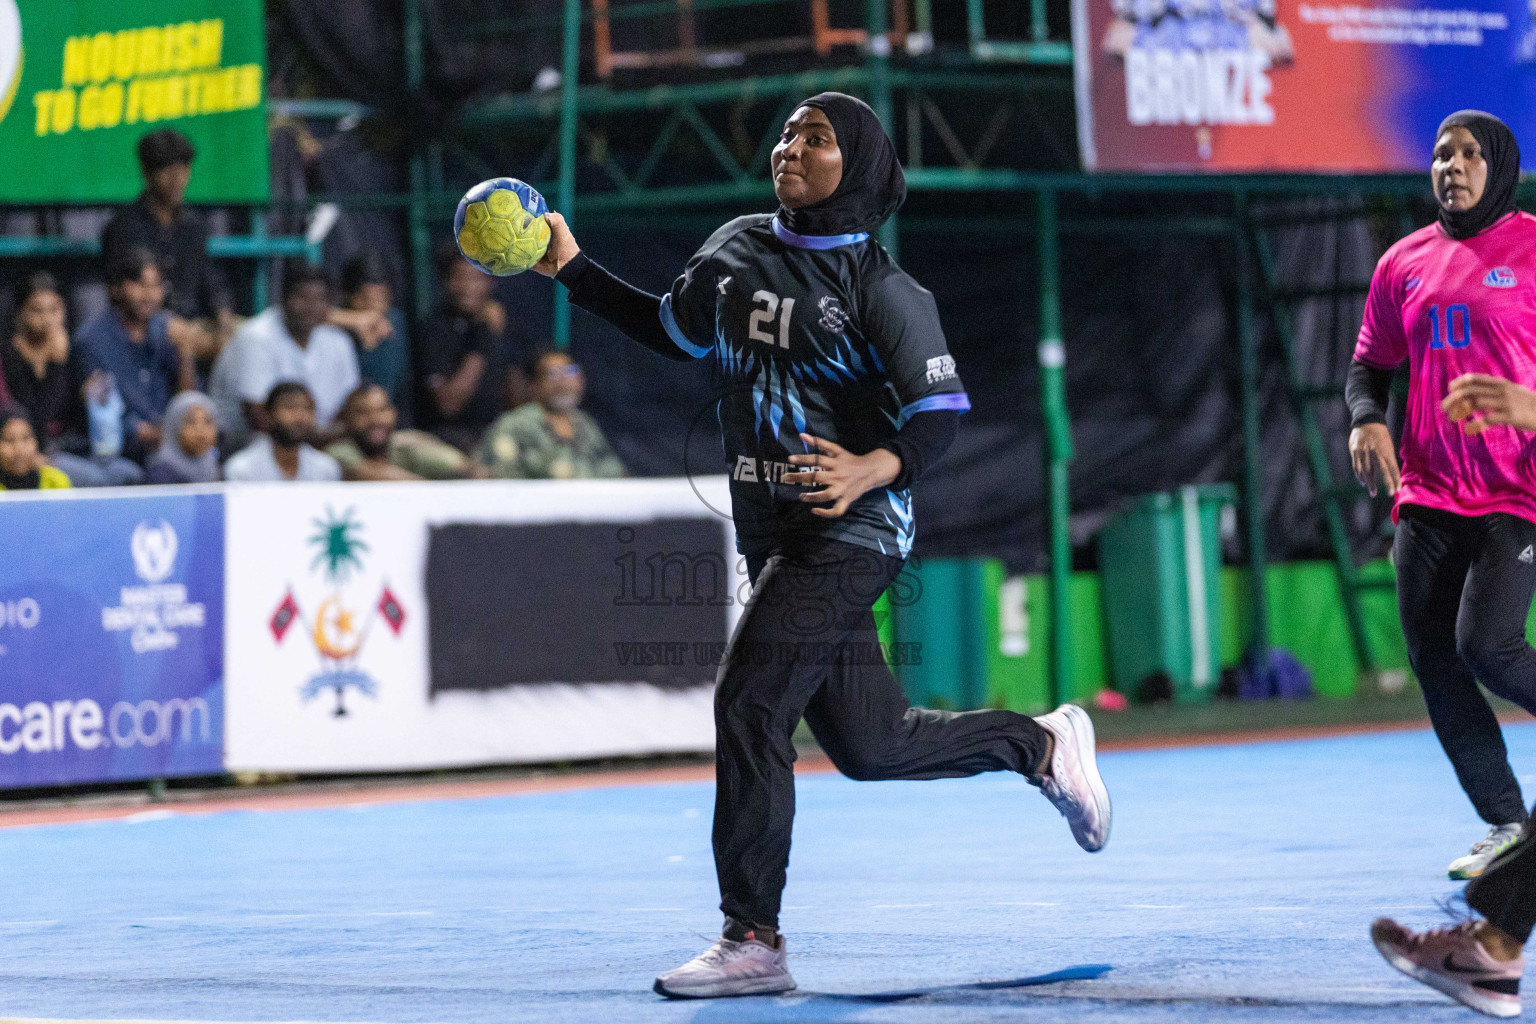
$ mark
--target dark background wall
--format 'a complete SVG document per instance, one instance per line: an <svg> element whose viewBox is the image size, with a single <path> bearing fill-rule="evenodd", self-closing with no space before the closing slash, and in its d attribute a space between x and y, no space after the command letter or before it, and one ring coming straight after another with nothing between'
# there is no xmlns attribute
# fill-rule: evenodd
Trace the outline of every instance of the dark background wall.
<svg viewBox="0 0 1536 1024"><path fill-rule="evenodd" d="M1232 245L1228 238L1182 234L1167 221L1229 210L1226 196L1063 198L1063 218L1164 219L1124 235L1064 235L1061 268L1069 406L1074 425L1073 536L1080 563L1092 562L1091 536L1125 497L1184 484L1242 479ZM1045 565L1042 447L1037 362L1037 273L1028 197L968 197L917 194L904 210L899 260L935 297L972 404L952 453L916 488L920 554L997 554L1024 571ZM467 101L497 92L527 90L540 69L557 62L557 29L534 27L520 37L469 35L459 27L469 20L508 16L508 4L494 0L427 1L427 91L418 105L403 97L399 11L391 4L273 0L271 24L273 94L347 96L369 104L374 114L357 124L280 126L274 138L274 176L294 211L315 194L401 192L405 187L405 144L422 131L434 131ZM641 350L592 317L576 311L571 346L590 377L589 406L633 474L720 472L709 368L671 363ZM1267 520L1271 554L1299 558L1326 553L1300 437L1286 394L1281 349L1268 316L1260 309ZM642 287L663 291L713 225L747 209L659 211L649 223L582 218L578 203L577 236L593 256ZM1308 224L1275 233L1283 270L1297 281L1366 280L1388 235L1363 219L1341 224ZM1015 168L1074 170L1078 167L1070 91L1046 89L1011 120L998 157ZM1358 301L1304 307L1298 334L1299 364L1314 385L1341 384L1359 317ZM506 131L444 140L445 182L463 186L498 172L532 177L533 152L543 143ZM401 296L407 294L404 219L398 211L352 209L327 243L326 260L335 267L356 251L373 251L394 271ZM547 343L552 291L532 274L498 283L499 292L530 344ZM623 148L645 143L645 127L595 119L583 141L580 186L597 181L603 147ZM784 33L771 8L700 25L711 41ZM1336 476L1347 479L1342 402L1321 410ZM988 3L989 32L1025 36L1028 4ZM1379 549L1377 509L1357 501L1352 524L1365 554ZM625 23L624 46L665 45L666 24ZM963 39L965 25L936 5L938 43ZM1051 0L1052 36L1066 37L1066 0ZM528 19L557 12L558 3L516 4ZM682 181L695 171L684 152L666 172ZM633 73L617 86L644 85L648 79ZM964 136L965 106L951 115ZM858 20L853 7L833 19ZM784 70L769 62L753 71Z"/></svg>

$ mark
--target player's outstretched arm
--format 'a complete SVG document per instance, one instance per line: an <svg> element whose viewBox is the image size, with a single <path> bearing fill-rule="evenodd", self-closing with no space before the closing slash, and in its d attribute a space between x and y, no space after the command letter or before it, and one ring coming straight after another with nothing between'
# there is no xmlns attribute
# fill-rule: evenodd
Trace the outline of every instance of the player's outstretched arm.
<svg viewBox="0 0 1536 1024"><path fill-rule="evenodd" d="M633 340L663 357L680 361L692 360L693 356L682 351L666 332L661 319L661 298L629 284L588 258L581 250L563 217L553 210L544 215L550 227L550 240L545 256L532 268L544 276L556 278L569 290L570 302L607 321Z"/></svg>
<svg viewBox="0 0 1536 1024"><path fill-rule="evenodd" d="M1513 381L1485 374L1465 374L1453 380L1441 407L1452 421L1461 423L1465 432L1476 435L1491 426L1511 426L1521 430L1536 431L1536 392Z"/></svg>

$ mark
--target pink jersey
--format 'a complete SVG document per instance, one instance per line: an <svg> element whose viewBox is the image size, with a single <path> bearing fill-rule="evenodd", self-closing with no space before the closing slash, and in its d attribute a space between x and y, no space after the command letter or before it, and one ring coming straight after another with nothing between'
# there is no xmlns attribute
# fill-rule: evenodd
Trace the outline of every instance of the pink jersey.
<svg viewBox="0 0 1536 1024"><path fill-rule="evenodd" d="M1477 236L1459 241L1446 236L1436 223L1407 235L1384 254L1373 275L1355 355L1357 361L1388 369L1410 362L1410 392L1401 450L1404 471L1397 502L1427 506L1470 517L1503 511L1536 522L1536 436L1507 426L1489 428L1475 437L1447 419L1440 406L1453 378L1472 372L1501 376L1536 390L1536 216L1518 211Z"/></svg>

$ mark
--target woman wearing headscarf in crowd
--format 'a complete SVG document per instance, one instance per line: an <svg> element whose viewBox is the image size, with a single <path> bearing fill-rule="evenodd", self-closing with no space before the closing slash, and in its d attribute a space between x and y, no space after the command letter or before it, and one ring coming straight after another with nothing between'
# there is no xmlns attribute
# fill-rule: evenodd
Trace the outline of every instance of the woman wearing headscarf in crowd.
<svg viewBox="0 0 1536 1024"><path fill-rule="evenodd" d="M36 437L27 411L19 406L13 404L0 407L0 490L5 491L70 488L70 478L60 470L45 463L39 451Z"/></svg>
<svg viewBox="0 0 1536 1024"><path fill-rule="evenodd" d="M656 991L675 998L741 995L792 990L778 917L787 868L794 808L793 733L802 716L839 769L856 779L931 779L1010 769L1034 781L1067 817L1077 841L1090 852L1104 845L1110 828L1110 804L1095 766L1092 727L1082 710L1068 705L1038 720L1002 710L952 713L912 708L881 656L871 605L900 573L914 536L909 485L947 449L969 404L947 348L933 299L870 237L903 202L906 184L892 145L871 108L851 96L825 92L803 102L789 118L771 158L778 212L735 219L713 233L664 297L647 294L617 278L582 253L560 215L550 213L551 243L539 270L568 286L571 302L602 317L654 352L674 360L713 357L720 384L719 407L738 543L754 588L719 671L716 694L717 780L713 843L725 922L722 937L704 954L656 979Z"/></svg>
<svg viewBox="0 0 1536 1024"><path fill-rule="evenodd" d="M162 438L157 452L147 464L147 482L153 484L207 483L218 481L221 477L217 444L218 438L214 404L208 396L199 392L181 392L169 402L162 419Z"/></svg>
<svg viewBox="0 0 1536 1024"><path fill-rule="evenodd" d="M1521 154L1511 130L1493 115L1467 109L1445 118L1435 135L1431 172L1439 220L1395 243L1382 257L1373 276L1347 389L1352 425L1349 446L1356 474L1374 494L1379 480L1395 497L1394 553L1400 617L1413 670L1419 679L1433 727L1475 809L1491 828L1469 854L1449 864L1451 878L1477 878L1519 839L1528 817L1495 714L1476 683L1536 713L1536 651L1526 642L1526 624L1536 583L1536 439L1460 400L1447 416L1441 405L1468 374L1503 378L1524 388L1536 387L1536 319L1529 296L1536 281L1536 217L1514 209ZM1378 947L1393 965L1477 1008L1501 1016L1519 1012L1519 968L1484 951L1472 922L1420 935L1383 919L1371 931ZM1384 418L1392 373L1407 361L1410 387L1403 432L1401 470ZM1452 952L1460 968L1447 970Z"/></svg>

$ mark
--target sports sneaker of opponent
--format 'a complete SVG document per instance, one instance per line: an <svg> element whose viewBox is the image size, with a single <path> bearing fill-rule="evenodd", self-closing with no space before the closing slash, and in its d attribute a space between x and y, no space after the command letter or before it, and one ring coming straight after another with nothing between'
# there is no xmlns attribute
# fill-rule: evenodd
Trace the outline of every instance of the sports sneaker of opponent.
<svg viewBox="0 0 1536 1024"><path fill-rule="evenodd" d="M1391 965L1478 1011L1492 1016L1509 1017L1520 1015L1519 984L1525 964L1523 949L1536 922L1536 848L1529 819L1520 840L1491 861L1466 888L1466 903L1485 917L1482 921L1469 920L1452 927L1416 933L1389 919L1379 919L1371 928L1372 940ZM1454 379L1442 406L1449 418L1469 432L1536 432L1536 391L1492 375L1468 374Z"/></svg>
<svg viewBox="0 0 1536 1024"><path fill-rule="evenodd" d="M780 993L794 988L778 919L788 863L795 801L793 732L802 717L839 770L854 779L933 779L1007 770L1027 776L1059 808L1081 847L1096 852L1110 836L1111 805L1095 764L1094 733L1086 712L1067 704L1038 720L1002 710L955 713L912 708L882 657L871 607L898 575L914 539L910 484L949 447L968 403L930 296L870 236L901 205L906 184L892 144L870 107L851 96L825 92L807 100L793 112L771 157L778 212L732 220L709 237L664 298L635 289L583 255L559 214L549 214L552 243L538 270L565 283L573 303L608 320L634 340L668 359L712 358L722 394L718 404L738 542L754 587L719 670L715 700L717 776L713 845L725 923L721 938L702 955L656 979L655 991L674 998Z"/></svg>
<svg viewBox="0 0 1536 1024"><path fill-rule="evenodd" d="M1419 680L1435 732L1474 808L1490 831L1448 869L1451 878L1474 878L1518 837L1527 815L1497 719L1476 683L1536 714L1536 651L1526 642L1525 627L1536 583L1536 476L1530 469L1531 442L1510 429L1464 429L1439 414L1450 381L1467 373L1499 374L1527 386L1536 385L1536 317L1530 296L1536 285L1536 217L1514 210L1521 155L1514 135L1502 121L1479 111L1460 111L1446 118L1436 133L1431 174L1439 219L1388 248L1373 276L1347 389L1352 422L1349 448L1357 477L1375 494L1378 476L1396 496L1394 552L1400 616L1412 667ZM1403 438L1401 475L1384 415L1392 373L1406 359L1410 368L1410 392Z"/></svg>

